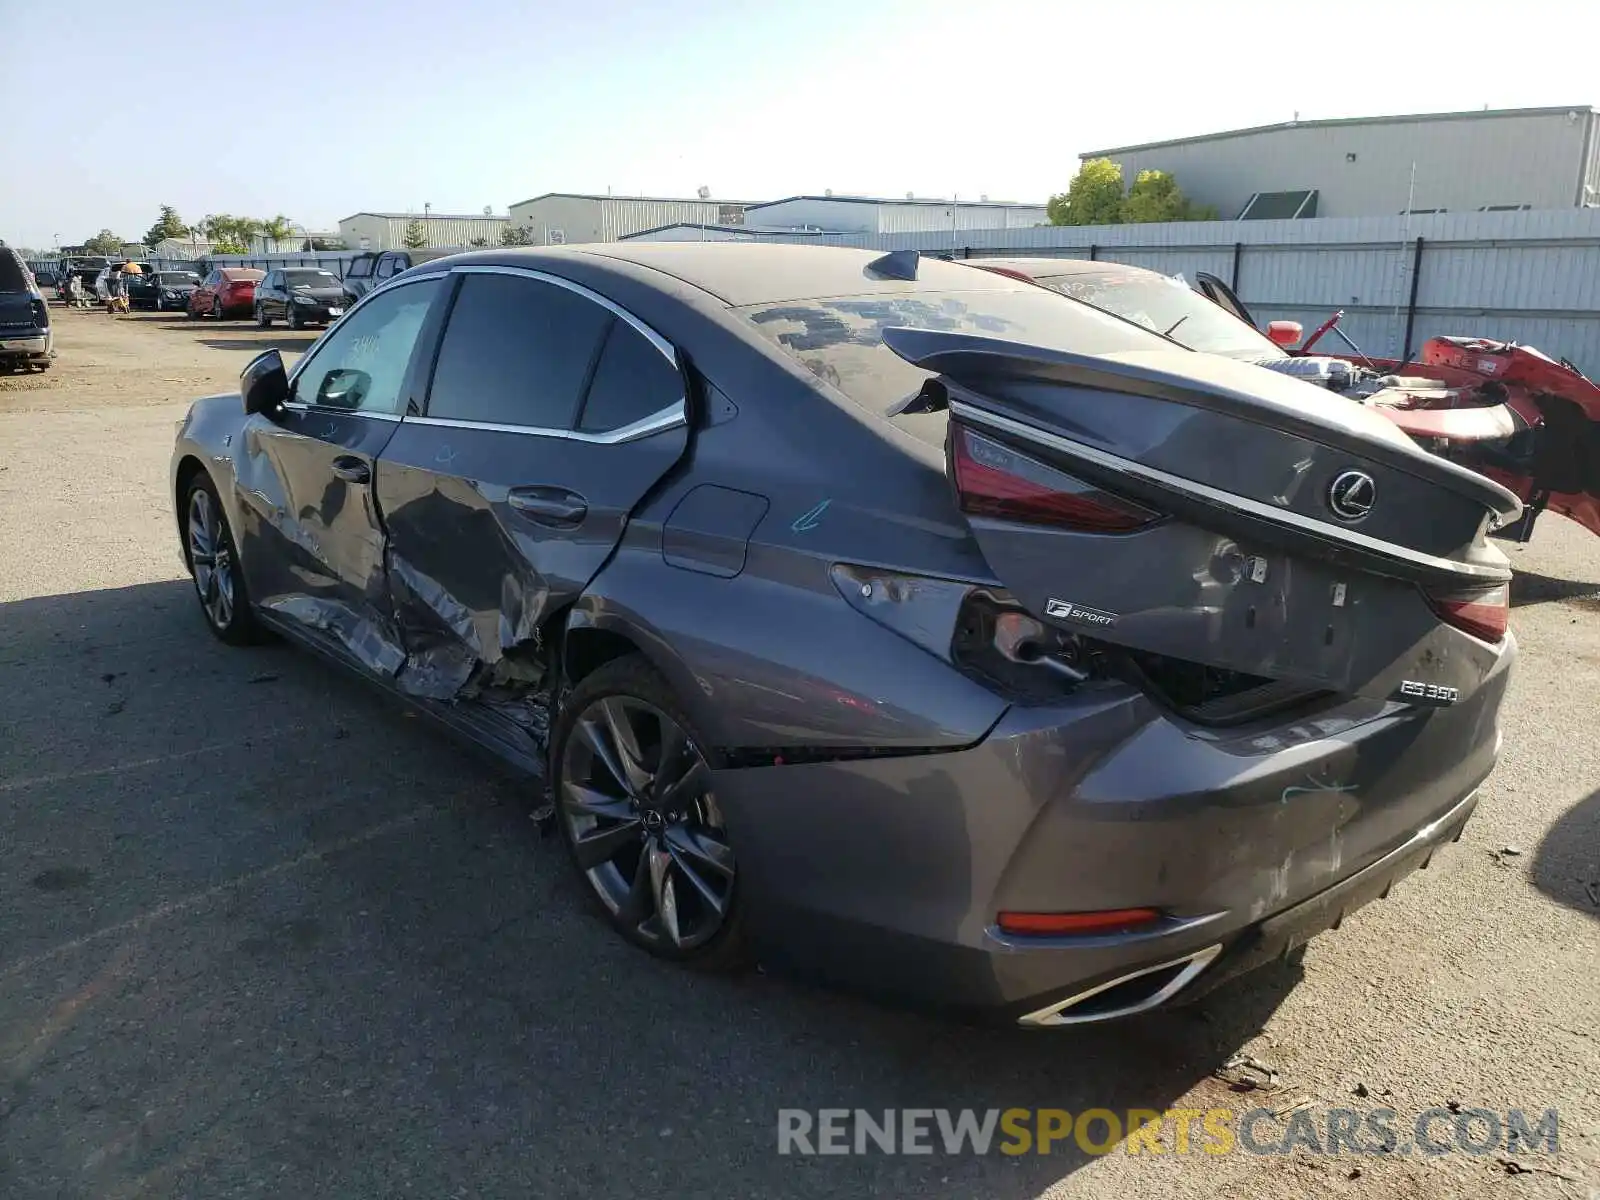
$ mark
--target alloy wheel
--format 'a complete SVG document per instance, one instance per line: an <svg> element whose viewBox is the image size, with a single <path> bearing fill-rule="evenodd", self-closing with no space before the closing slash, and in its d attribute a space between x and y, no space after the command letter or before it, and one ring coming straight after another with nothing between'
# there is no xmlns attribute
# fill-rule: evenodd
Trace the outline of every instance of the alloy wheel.
<svg viewBox="0 0 1600 1200"><path fill-rule="evenodd" d="M234 608L234 584L232 559L222 521L210 494L205 488L197 487L191 492L188 517L188 541L189 555L195 586L208 618L217 630L226 630L232 621Z"/></svg>
<svg viewBox="0 0 1600 1200"><path fill-rule="evenodd" d="M612 916L639 940L668 953L692 951L710 941L724 925L732 904L736 864L711 786L711 773L700 750L676 721L652 704L632 696L615 694L595 699L579 715L563 748L558 809L579 866Z"/></svg>

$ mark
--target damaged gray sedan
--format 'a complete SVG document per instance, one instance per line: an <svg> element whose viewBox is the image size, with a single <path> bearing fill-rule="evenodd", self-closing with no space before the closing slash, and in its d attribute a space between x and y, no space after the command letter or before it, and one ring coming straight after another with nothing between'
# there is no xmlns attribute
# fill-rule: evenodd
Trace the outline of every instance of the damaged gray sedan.
<svg viewBox="0 0 1600 1200"><path fill-rule="evenodd" d="M211 632L235 645L277 632L355 671L548 784L558 829L593 897L619 933L654 954L712 968L759 961L896 999L1045 1027L1105 1019L1183 1001L1330 928L1459 835L1499 751L1499 713L1515 648L1507 631L1508 563L1485 535L1519 511L1509 491L1418 448L1383 418L1293 378L1203 355L1026 282L908 255L801 246L654 243L472 253L422 264L365 297L287 373L275 351L249 364L240 393L197 400L177 436L170 487L184 555Z"/></svg>

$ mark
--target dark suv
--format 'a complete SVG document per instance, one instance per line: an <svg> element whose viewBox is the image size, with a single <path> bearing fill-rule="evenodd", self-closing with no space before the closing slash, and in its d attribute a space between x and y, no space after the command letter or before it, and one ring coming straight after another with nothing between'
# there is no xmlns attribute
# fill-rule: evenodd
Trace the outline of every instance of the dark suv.
<svg viewBox="0 0 1600 1200"><path fill-rule="evenodd" d="M26 264L13 250L0 245L0 372L8 373L20 369L46 370L50 366L53 355L53 339L46 302Z"/></svg>

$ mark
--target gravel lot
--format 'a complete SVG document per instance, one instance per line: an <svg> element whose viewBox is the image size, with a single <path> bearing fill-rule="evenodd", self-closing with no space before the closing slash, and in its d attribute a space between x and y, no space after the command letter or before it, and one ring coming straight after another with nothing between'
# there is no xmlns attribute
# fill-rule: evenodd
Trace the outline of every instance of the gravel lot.
<svg viewBox="0 0 1600 1200"><path fill-rule="evenodd" d="M0 1165L0 1197L515 1197L564 1195L1133 1197L1137 1196L1591 1197L1600 1184L1600 539L1552 517L1515 557L1521 658L1509 708L1504 757L1461 844L1310 948L1301 969L1278 968L1223 989L1197 1009L1055 1035L973 1030L764 977L714 981L657 965L611 936L580 895L555 840L542 841L525 816L526 787L312 658L281 647L230 651L206 635L180 562L165 478L173 427L190 396L227 388L257 346L304 349L310 336L154 316L55 311L59 363L48 375L0 379ZM1405 1157L1086 1154L1068 1145L1050 1156L778 1157L778 1108L1285 1107L1305 1097L1319 1105L1391 1105L1407 1120L1432 1105L1560 1110L1561 1153L1475 1156ZM1212 1073L1240 1050L1277 1068L1272 1095L1235 1093Z"/></svg>

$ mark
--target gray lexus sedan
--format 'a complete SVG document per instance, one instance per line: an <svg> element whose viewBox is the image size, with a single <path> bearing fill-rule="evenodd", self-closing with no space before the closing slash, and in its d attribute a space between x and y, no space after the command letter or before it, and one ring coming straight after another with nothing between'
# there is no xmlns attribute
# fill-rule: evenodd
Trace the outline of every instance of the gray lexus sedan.
<svg viewBox="0 0 1600 1200"><path fill-rule="evenodd" d="M728 969L753 960L891 998L1041 1027L1105 1019L1183 1001L1328 929L1458 836L1494 763L1514 643L1507 631L1509 565L1485 534L1519 512L1509 491L1418 448L1383 418L1300 380L1204 354L1026 282L906 253L759 244L623 243L468 253L419 265L368 294L287 373L275 350L248 365L238 393L196 400L176 437L170 494L203 619L230 645L277 633L326 656L546 782L555 824L599 909L621 936L671 961Z"/></svg>

